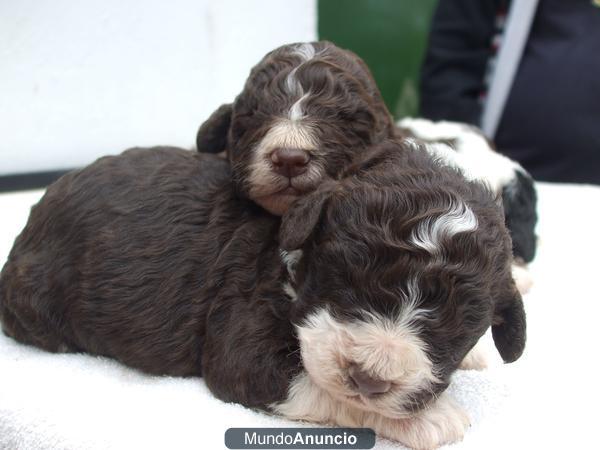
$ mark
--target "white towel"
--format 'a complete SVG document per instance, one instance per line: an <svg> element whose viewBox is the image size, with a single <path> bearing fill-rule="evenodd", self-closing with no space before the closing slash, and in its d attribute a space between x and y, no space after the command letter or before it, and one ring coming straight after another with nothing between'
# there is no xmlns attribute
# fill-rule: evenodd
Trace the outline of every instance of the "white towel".
<svg viewBox="0 0 600 450"><path fill-rule="evenodd" d="M580 186L540 184L540 244L538 256L531 267L535 283L525 300L528 317L528 344L524 356L512 365L501 365L488 334L484 339L484 346L491 355L491 368L483 371L457 371L448 392L467 410L473 422L463 441L451 447L459 449L522 448L598 448L597 418L598 392L598 340L596 330L600 308L600 296L598 292L600 243L600 188ZM224 448L224 431L230 427L269 427L300 426L295 423L247 409L239 405L223 403L212 396L200 378L184 379L148 376L109 359L79 354L52 354L19 344L2 335L0 341L0 449L213 449ZM37 192L0 195L0 208L3 218L0 224L0 261L4 261L14 238L27 219L29 207L42 193ZM402 448L396 443L378 438L376 449Z"/></svg>

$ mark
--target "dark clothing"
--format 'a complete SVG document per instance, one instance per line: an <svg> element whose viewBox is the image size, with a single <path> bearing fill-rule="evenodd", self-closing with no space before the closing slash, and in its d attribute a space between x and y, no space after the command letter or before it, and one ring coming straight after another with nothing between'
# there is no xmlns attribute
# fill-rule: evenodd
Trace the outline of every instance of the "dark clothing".
<svg viewBox="0 0 600 450"><path fill-rule="evenodd" d="M508 2L501 0L440 0L432 20L428 46L421 72L420 115L433 120L451 120L475 124L479 124L482 111L480 98L486 89L484 80L488 62L494 51L492 44L495 28L496 13Z"/></svg>
<svg viewBox="0 0 600 450"><path fill-rule="evenodd" d="M496 144L501 152L518 161L537 179L550 181L600 183L600 9L592 4L591 0L540 0L528 40L495 137ZM484 81L486 68L493 49L491 45L497 11L506 6L501 0L441 0L433 20L429 46L422 71L421 90L421 115L436 120L446 119L479 124L482 110L480 98L486 89Z"/></svg>

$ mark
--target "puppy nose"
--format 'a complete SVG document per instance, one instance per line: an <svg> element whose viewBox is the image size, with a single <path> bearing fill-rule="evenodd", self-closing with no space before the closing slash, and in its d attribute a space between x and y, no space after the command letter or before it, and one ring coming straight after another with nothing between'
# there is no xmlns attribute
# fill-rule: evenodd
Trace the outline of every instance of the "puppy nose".
<svg viewBox="0 0 600 450"><path fill-rule="evenodd" d="M308 168L307 166L310 159L309 153L304 150L293 148L277 148L271 155L271 159L274 167L274 171L279 174L286 177L291 178L298 176L306 172Z"/></svg>
<svg viewBox="0 0 600 450"><path fill-rule="evenodd" d="M391 387L391 382L383 380L376 379L360 369L355 365L351 365L349 368L349 377L354 384L357 391L362 394L367 396L371 396L375 394L381 394L389 391Z"/></svg>

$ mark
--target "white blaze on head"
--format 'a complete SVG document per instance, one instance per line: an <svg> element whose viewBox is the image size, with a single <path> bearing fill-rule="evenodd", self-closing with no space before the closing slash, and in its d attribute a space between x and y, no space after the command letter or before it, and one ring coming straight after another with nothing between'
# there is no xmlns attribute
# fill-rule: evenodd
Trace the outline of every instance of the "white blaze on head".
<svg viewBox="0 0 600 450"><path fill-rule="evenodd" d="M478 224L477 218L471 209L464 203L456 200L445 213L439 216L427 218L423 220L415 227L409 240L413 245L426 251L433 255L438 254L442 251L442 243L445 239L449 239L459 233L476 231Z"/></svg>
<svg viewBox="0 0 600 450"><path fill-rule="evenodd" d="M296 46L292 52L292 54L299 57L301 61L299 65L292 69L286 78L285 84L288 94L294 97L300 97L292 105L288 113L289 120L294 121L298 121L304 118L304 112L302 106L303 102L307 99L310 94L310 92L305 93L302 86L296 77L296 72L305 62L309 61L317 55L317 54L313 45L309 43L304 43Z"/></svg>
<svg viewBox="0 0 600 450"><path fill-rule="evenodd" d="M309 97L310 93L306 93L295 102L290 109L288 115L289 119L294 122L298 121L304 118L305 116L303 108L303 102Z"/></svg>
<svg viewBox="0 0 600 450"><path fill-rule="evenodd" d="M286 89L288 94L295 96L302 96L303 92L303 88L296 78L296 73L300 65L291 70L289 74L287 75L285 83Z"/></svg>

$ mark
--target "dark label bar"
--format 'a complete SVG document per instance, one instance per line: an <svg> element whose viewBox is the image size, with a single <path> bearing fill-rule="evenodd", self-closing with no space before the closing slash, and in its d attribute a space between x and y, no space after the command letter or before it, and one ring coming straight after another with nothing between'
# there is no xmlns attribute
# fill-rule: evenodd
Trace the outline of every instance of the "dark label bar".
<svg viewBox="0 0 600 450"><path fill-rule="evenodd" d="M317 450L324 449L370 449L374 447L376 437L373 430L366 428L229 428L225 433L225 446L230 449L313 449Z"/></svg>

